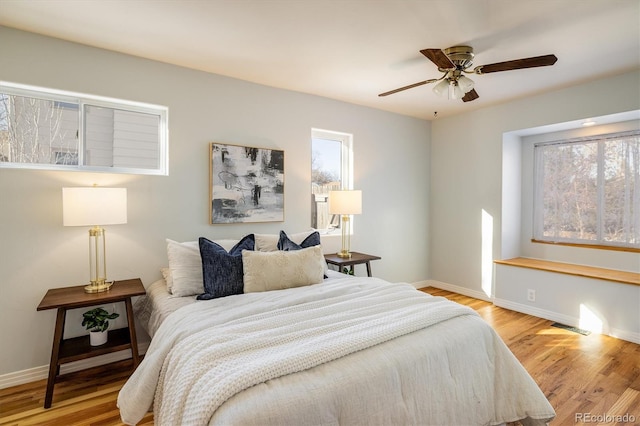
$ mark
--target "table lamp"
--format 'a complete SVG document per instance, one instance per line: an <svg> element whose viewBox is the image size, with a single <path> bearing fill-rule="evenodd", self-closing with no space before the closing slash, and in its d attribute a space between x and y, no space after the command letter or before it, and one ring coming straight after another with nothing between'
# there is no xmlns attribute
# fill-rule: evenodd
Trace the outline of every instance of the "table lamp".
<svg viewBox="0 0 640 426"><path fill-rule="evenodd" d="M127 195L126 188L106 188L94 186L95 187L83 187L63 188L63 226L93 226L89 231L89 250L90 284L84 287L86 293L95 293L109 290L114 281L107 281L106 264L106 254L105 231L102 225L127 224Z"/></svg>
<svg viewBox="0 0 640 426"><path fill-rule="evenodd" d="M361 214L362 208L362 195L360 190L342 190L340 191L330 191L329 196L329 210L330 214L338 214L342 216L341 231L342 229L342 247L341 251L337 253L337 257L347 258L351 258L350 247L350 231L349 227L350 221L350 215L357 214Z"/></svg>

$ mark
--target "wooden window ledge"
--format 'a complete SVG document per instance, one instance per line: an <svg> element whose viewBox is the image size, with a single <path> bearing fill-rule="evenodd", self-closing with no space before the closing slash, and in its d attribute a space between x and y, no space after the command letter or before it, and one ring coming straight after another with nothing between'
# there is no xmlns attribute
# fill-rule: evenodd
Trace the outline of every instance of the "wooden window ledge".
<svg viewBox="0 0 640 426"><path fill-rule="evenodd" d="M640 286L640 273L596 267L574 264L557 262L530 258L519 257L510 259L493 261L497 264L520 267L573 275L634 285Z"/></svg>

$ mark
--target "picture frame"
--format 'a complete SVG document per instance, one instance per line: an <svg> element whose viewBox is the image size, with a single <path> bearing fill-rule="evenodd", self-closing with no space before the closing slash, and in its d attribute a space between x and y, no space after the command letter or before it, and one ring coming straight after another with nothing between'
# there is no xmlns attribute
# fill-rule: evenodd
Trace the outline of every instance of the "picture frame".
<svg viewBox="0 0 640 426"><path fill-rule="evenodd" d="M268 222L284 222L284 151L280 150L211 142L209 148L210 173L209 198L209 210L210 224L222 224Z"/></svg>

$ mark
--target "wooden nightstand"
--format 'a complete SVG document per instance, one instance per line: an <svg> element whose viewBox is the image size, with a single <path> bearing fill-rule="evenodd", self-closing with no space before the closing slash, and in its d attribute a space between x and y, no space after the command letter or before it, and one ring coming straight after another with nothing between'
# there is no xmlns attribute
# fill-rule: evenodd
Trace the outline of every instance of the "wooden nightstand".
<svg viewBox="0 0 640 426"><path fill-rule="evenodd" d="M366 264L368 278L372 276L371 271L370 261L382 259L378 256L371 255L355 252L351 252L352 256L349 258L345 258L337 256L337 254L325 254L326 263L338 266L340 272L342 272L344 267L349 267L352 275L354 270L354 265L361 264Z"/></svg>
<svg viewBox="0 0 640 426"><path fill-rule="evenodd" d="M140 278L116 281L109 291L98 293L85 293L84 285L52 289L48 290L36 310L57 309L57 313L48 379L44 404L44 408L50 408L52 400L54 385L60 376L60 365L71 362L131 348L134 370L140 362L136 337L134 317L131 299L134 296L144 295L146 292ZM99 346L91 346L88 335L64 340L64 328L67 310L116 302L125 302L127 317L127 328L109 331L109 339L106 344Z"/></svg>

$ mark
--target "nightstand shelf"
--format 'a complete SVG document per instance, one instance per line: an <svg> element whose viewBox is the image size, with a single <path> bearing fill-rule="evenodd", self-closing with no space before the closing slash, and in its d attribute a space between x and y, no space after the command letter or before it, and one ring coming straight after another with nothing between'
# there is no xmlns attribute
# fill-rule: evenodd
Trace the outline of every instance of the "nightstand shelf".
<svg viewBox="0 0 640 426"><path fill-rule="evenodd" d="M99 346L91 346L89 336L83 336L67 339L65 339L61 342L59 354L58 363L61 364L72 362L113 352L129 349L131 348L131 341L128 328L122 328L108 331L108 342Z"/></svg>
<svg viewBox="0 0 640 426"><path fill-rule="evenodd" d="M131 297L144 295L146 292L140 278L126 280L116 281L108 291L97 293L86 293L83 285L48 290L37 308L38 311L52 309L57 309L50 365L44 404L44 408L49 408L52 402L54 385L60 378L60 365L114 352L130 349L134 370L140 362L137 344L133 309ZM125 302L127 322L128 327L109 331L107 343L99 346L91 346L89 335L64 339L64 329L67 310L119 302Z"/></svg>

